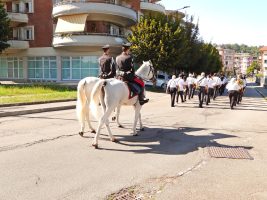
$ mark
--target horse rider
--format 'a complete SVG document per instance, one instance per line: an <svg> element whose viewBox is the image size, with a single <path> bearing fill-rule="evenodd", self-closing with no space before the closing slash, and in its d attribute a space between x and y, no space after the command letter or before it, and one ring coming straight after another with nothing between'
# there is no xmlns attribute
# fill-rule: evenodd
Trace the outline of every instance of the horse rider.
<svg viewBox="0 0 267 200"><path fill-rule="evenodd" d="M118 69L118 74L122 76L124 82L125 81L131 82L133 83L137 83L141 90L138 95L140 105L142 105L148 102L149 100L150 99L146 99L144 93L144 87L145 87L143 83L138 83L140 82L135 81L136 79L133 61L133 57L131 56L130 51L131 43L123 43L122 46L122 53L118 56L116 57L116 61Z"/></svg>
<svg viewBox="0 0 267 200"><path fill-rule="evenodd" d="M202 104L203 106L204 97L207 93L208 89L208 81L205 76L205 74L206 73L202 72L200 77L198 78L196 82L197 82L197 87L199 87L199 92L198 96L199 98L199 107L202 108L203 108Z"/></svg>
<svg viewBox="0 0 267 200"><path fill-rule="evenodd" d="M233 109L236 104L238 100L239 91L241 88L237 81L236 82L236 78L232 78L228 84L226 86L226 90L227 88L230 102L230 108Z"/></svg>
<svg viewBox="0 0 267 200"><path fill-rule="evenodd" d="M100 69L100 73L99 78L105 79L114 78L116 75L116 68L114 59L110 55L110 46L107 44L102 47L103 51L103 55L98 59Z"/></svg>

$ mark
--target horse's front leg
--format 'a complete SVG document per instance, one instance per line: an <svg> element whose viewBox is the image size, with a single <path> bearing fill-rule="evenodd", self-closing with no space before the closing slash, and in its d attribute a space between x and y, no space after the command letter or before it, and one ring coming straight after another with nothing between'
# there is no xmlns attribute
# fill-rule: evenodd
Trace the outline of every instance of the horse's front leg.
<svg viewBox="0 0 267 200"><path fill-rule="evenodd" d="M140 116L141 105L139 103L134 107L135 109L135 117L133 127L133 136L137 136L138 135L136 131L137 122Z"/></svg>
<svg viewBox="0 0 267 200"><path fill-rule="evenodd" d="M142 122L141 115L141 111L139 114L139 119L140 131L144 131L144 128Z"/></svg>

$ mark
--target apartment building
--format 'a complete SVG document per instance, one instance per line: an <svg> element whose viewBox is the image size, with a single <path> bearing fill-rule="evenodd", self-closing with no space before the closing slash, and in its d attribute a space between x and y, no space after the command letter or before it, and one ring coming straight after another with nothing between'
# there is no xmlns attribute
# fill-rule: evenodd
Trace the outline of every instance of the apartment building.
<svg viewBox="0 0 267 200"><path fill-rule="evenodd" d="M252 55L248 53L235 53L234 60L235 58L234 63L235 69L236 69L238 73L245 74L246 74L247 68L251 65L254 60L254 59Z"/></svg>
<svg viewBox="0 0 267 200"><path fill-rule="evenodd" d="M101 47L105 44L110 44L113 56L119 55L121 48L121 44L126 41L126 37L130 32L130 27L136 24L141 16L148 13L165 13L165 8L161 5L157 4L157 0L144 1L136 0L34 0L0 0L4 4L9 17L11 20L11 25L13 32L8 42L11 46L0 55L0 80L21 80L25 81L32 80L52 81L61 82L76 81L88 76L96 76L99 74L98 63L98 57L103 54Z"/></svg>
<svg viewBox="0 0 267 200"><path fill-rule="evenodd" d="M267 87L267 46L263 46L265 47L260 48L261 56L261 62L262 60L261 66L262 68L261 69L263 76L261 81L261 85L264 85L262 86Z"/></svg>
<svg viewBox="0 0 267 200"><path fill-rule="evenodd" d="M230 49L226 49L219 47L216 49L218 50L221 57L221 58L224 68L223 70L227 72L233 72L234 68L234 61L235 51Z"/></svg>

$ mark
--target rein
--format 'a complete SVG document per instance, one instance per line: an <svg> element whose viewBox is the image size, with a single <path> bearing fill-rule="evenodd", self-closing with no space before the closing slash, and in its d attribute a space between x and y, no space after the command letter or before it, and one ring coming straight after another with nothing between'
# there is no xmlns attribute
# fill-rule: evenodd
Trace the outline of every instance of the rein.
<svg viewBox="0 0 267 200"><path fill-rule="evenodd" d="M141 77L137 75L136 76L141 79L147 81L151 81L155 76L154 70L152 68L150 64L149 67L150 68L147 76L149 76L152 71L153 75L151 79L146 79Z"/></svg>

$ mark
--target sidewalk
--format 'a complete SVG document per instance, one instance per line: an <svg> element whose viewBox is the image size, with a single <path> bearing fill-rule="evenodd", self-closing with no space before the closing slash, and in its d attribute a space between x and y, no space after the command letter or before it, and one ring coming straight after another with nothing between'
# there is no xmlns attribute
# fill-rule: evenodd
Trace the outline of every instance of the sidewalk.
<svg viewBox="0 0 267 200"><path fill-rule="evenodd" d="M261 86L255 86L256 91L262 96L262 97L267 98L267 88L265 88Z"/></svg>
<svg viewBox="0 0 267 200"><path fill-rule="evenodd" d="M65 101L67 102L63 102L45 103L40 104L24 105L14 106L0 107L0 117L3 117L21 115L30 114L43 112L56 111L60 110L73 109L76 107L76 101Z"/></svg>

